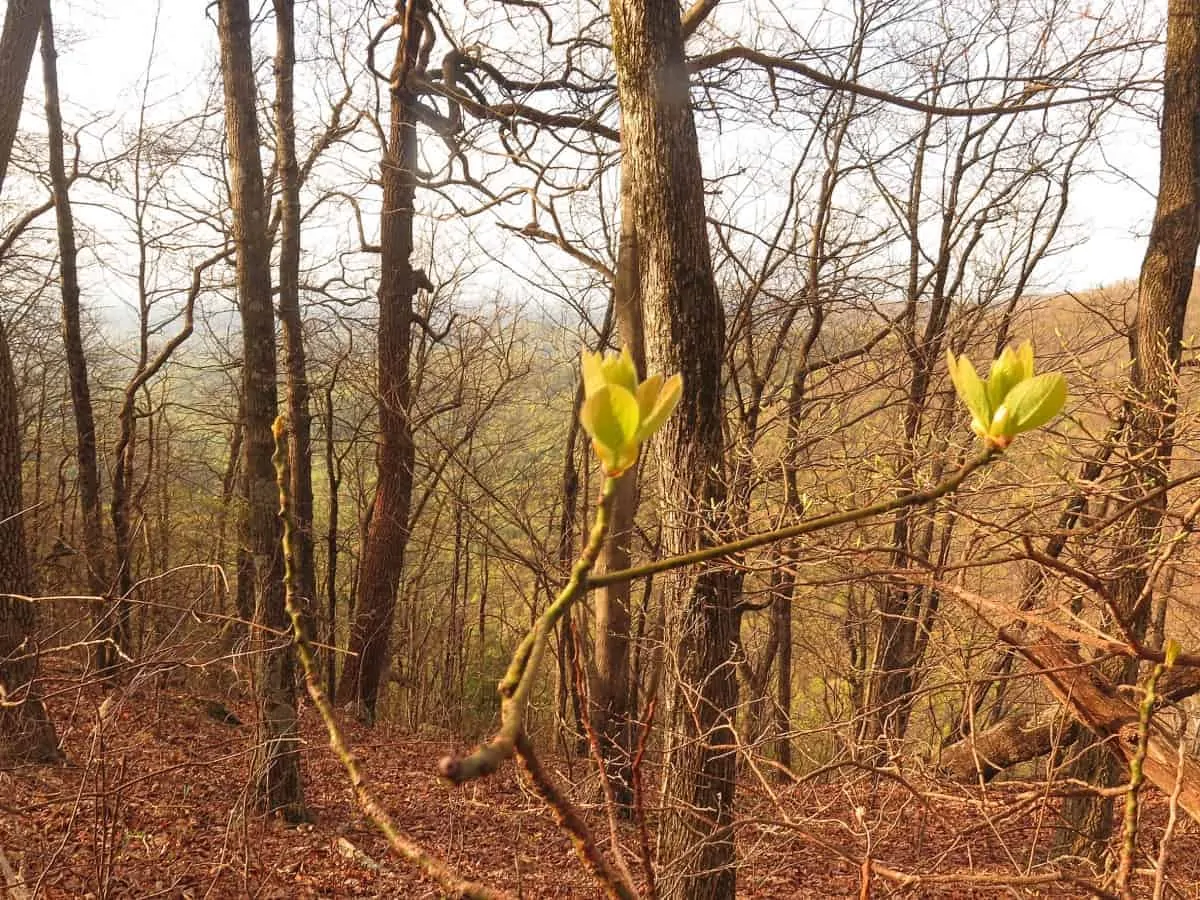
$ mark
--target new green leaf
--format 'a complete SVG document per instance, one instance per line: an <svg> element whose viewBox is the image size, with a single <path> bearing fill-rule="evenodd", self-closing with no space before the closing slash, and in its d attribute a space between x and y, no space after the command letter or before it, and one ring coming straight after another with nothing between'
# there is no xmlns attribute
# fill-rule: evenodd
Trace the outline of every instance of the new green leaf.
<svg viewBox="0 0 1200 900"><path fill-rule="evenodd" d="M607 355L585 352L580 356L585 398L580 413L580 422L592 439L593 447L609 477L619 476L636 462L640 446L658 430L673 411L681 396L682 380L678 374L665 379L660 375L652 375L639 385L635 364L627 348L618 355Z"/></svg>
<svg viewBox="0 0 1200 900"><path fill-rule="evenodd" d="M1015 436L1046 424L1063 409L1067 395L1067 384L1061 373L1034 374L1034 360L1032 345L1027 341L1015 350L1007 347L991 365L986 383L981 379L968 358L947 352L947 367L957 393L972 415L971 428L982 440L1000 448L1007 447Z"/></svg>

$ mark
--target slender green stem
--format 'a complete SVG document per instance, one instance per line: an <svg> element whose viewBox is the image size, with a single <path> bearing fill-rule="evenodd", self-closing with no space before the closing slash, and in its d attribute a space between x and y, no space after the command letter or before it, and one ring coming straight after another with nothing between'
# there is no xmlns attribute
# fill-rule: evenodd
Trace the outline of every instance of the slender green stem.
<svg viewBox="0 0 1200 900"><path fill-rule="evenodd" d="M348 774L356 800L361 810L385 836L393 852L439 884L448 896L473 900L507 900L509 894L461 878L443 861L406 837L368 789L364 775L346 743L332 706L320 685L312 644L306 633L300 609L295 599L292 539L295 530L289 487L287 438L282 416L275 421L275 452L273 459L280 498L280 514L283 524L283 548L286 578L286 605L291 621L297 654L304 672L307 690L325 725L332 749Z"/></svg>
<svg viewBox="0 0 1200 900"><path fill-rule="evenodd" d="M554 782L550 775L541 764L527 735L520 733L515 744L516 754L536 791L553 811L560 827L568 833L580 859L601 885L607 897L613 900L637 900L638 894L631 881L612 865L599 849L586 823L576 807L571 803ZM614 845L613 852L620 852Z"/></svg>
<svg viewBox="0 0 1200 900"><path fill-rule="evenodd" d="M1130 774L1129 786L1126 795L1122 848L1116 876L1116 888L1123 900L1134 896L1129 887L1129 882L1136 853L1136 840L1139 821L1139 808L1138 795L1144 780L1144 766L1147 750L1150 726L1156 700L1156 688L1158 680L1167 665L1155 664L1145 684L1144 695L1139 708L1136 750L1129 764Z"/></svg>
<svg viewBox="0 0 1200 900"><path fill-rule="evenodd" d="M639 578L643 578L689 565L730 556L776 542L859 521L907 507L923 505L957 490L970 475L996 458L1002 451L990 443L979 455L966 463L948 479L930 488L901 495L868 506L830 514L770 531L753 534L741 539L679 555L589 577L585 589L589 590Z"/></svg>
<svg viewBox="0 0 1200 900"><path fill-rule="evenodd" d="M587 545L572 570L570 579L519 646L499 687L501 698L501 725L494 737L467 756L444 758L439 765L440 774L457 784L490 774L514 755L516 743L522 732L524 716L538 668L554 626L582 594L591 589L659 573L692 564L728 556L775 542L858 521L902 508L925 504L957 490L969 475L995 458L1001 451L990 443L979 455L965 464L951 477L929 489L904 494L869 506L824 516L720 545L626 569L594 576L590 575L607 534L617 479L605 478L596 517Z"/></svg>
<svg viewBox="0 0 1200 900"><path fill-rule="evenodd" d="M569 579L555 599L546 609L518 648L498 689L501 696L501 725L494 737L465 757L446 757L439 764L440 774L456 784L491 774L506 760L512 758L523 727L524 716L540 663L554 627L589 586L588 575L598 559L609 529L617 482L617 478L605 477L595 518L586 546L573 567Z"/></svg>

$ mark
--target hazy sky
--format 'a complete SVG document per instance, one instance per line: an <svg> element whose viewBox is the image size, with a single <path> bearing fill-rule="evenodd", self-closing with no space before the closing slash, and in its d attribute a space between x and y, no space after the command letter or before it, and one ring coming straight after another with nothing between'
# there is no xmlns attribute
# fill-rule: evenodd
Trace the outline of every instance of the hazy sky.
<svg viewBox="0 0 1200 900"><path fill-rule="evenodd" d="M202 0L165 0L156 24L157 0L124 0L101 5L92 0L68 0L55 6L60 37L60 81L69 119L79 120L84 110L101 113L121 109L128 116L135 115L147 64L147 55L157 28L156 49L150 95L167 109L177 94L200 91L213 69L216 50L214 8ZM1047 287L1083 289L1137 275L1153 204L1152 192L1157 178L1157 135L1149 122L1131 120L1118 127L1118 134L1107 142L1106 160L1111 170L1079 181L1074 188L1069 224L1082 242L1078 248L1049 262L1038 280ZM39 73L35 64L30 85L36 93Z"/></svg>
<svg viewBox="0 0 1200 900"><path fill-rule="evenodd" d="M215 5L206 16L207 3L202 0L164 0L158 15L159 0L125 0L101 5L93 0L69 0L54 4L59 55L60 88L65 100L95 111L119 110L123 104L131 113L136 109L151 46L157 46L153 69L152 94L162 100L192 84L211 67L216 55ZM40 77L35 65L31 82Z"/></svg>

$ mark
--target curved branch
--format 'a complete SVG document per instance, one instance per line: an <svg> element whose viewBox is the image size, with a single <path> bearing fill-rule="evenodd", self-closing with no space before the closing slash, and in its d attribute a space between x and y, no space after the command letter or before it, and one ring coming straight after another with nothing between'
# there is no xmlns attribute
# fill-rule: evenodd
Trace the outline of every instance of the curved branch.
<svg viewBox="0 0 1200 900"><path fill-rule="evenodd" d="M523 719L538 667L554 627L588 587L588 574L596 563L608 532L611 514L616 495L617 478L607 477L604 482L595 518L587 544L572 570L570 579L520 644L498 689L501 699L501 726L494 737L465 757L448 756L439 762L439 774L456 784L493 774L504 760L511 759L523 734Z"/></svg>
<svg viewBox="0 0 1200 900"><path fill-rule="evenodd" d="M688 66L690 72L698 73L730 61L743 61L767 70L770 74L777 70L784 70L808 79L829 90L843 91L882 101L891 105L930 115L953 117L970 117L984 115L1010 115L1084 103L1113 98L1128 89L1128 85L1116 90L1030 103L1024 101L1038 92L1026 90L1009 102L980 106L951 106L927 103L853 81L836 77L792 58L774 55L739 45L736 45L690 59Z"/></svg>
<svg viewBox="0 0 1200 900"><path fill-rule="evenodd" d="M426 92L447 98L478 118L504 122L514 119L520 119L533 124L553 128L574 128L616 142L620 140L618 130L602 124L594 119L565 113L548 112L520 103L482 104L463 92L442 83L414 73L410 77L411 84Z"/></svg>
<svg viewBox="0 0 1200 900"><path fill-rule="evenodd" d="M738 540L620 570L605 573L588 578L585 587L590 590L619 582L646 577L693 564L731 556L776 542L855 522L904 508L921 505L956 491L968 476L997 457L1002 452L990 444L982 453L967 462L951 477L931 488L908 493L864 507L830 514L770 531L757 533Z"/></svg>

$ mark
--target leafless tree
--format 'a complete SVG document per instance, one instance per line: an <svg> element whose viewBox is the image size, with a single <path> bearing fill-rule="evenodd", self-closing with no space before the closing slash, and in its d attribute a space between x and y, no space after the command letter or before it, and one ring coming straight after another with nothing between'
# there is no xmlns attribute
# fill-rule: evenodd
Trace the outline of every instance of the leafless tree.
<svg viewBox="0 0 1200 900"><path fill-rule="evenodd" d="M57 734L47 715L34 680L37 671L36 606L29 598L34 587L24 528L25 507L22 492L22 459L16 382L5 324L0 320L0 548L0 660L0 747L6 756L44 761L58 758ZM43 0L24 0L8 4L0 40L0 191L7 173L33 52L45 6Z"/></svg>
<svg viewBox="0 0 1200 900"><path fill-rule="evenodd" d="M292 652L289 645L270 646L289 625L285 607L278 501L272 457L274 450L272 427L278 413L274 313L272 300L267 206L260 159L254 71L251 56L251 17L246 0L223 0L219 6L218 32L221 43L237 271L238 302L241 314L244 430L243 447L245 504L242 521L242 538L248 555L237 576L252 583L256 624L265 630L263 658L258 688L263 736L255 768L257 802L270 811L282 810L295 819L305 816L298 755L298 732Z"/></svg>

